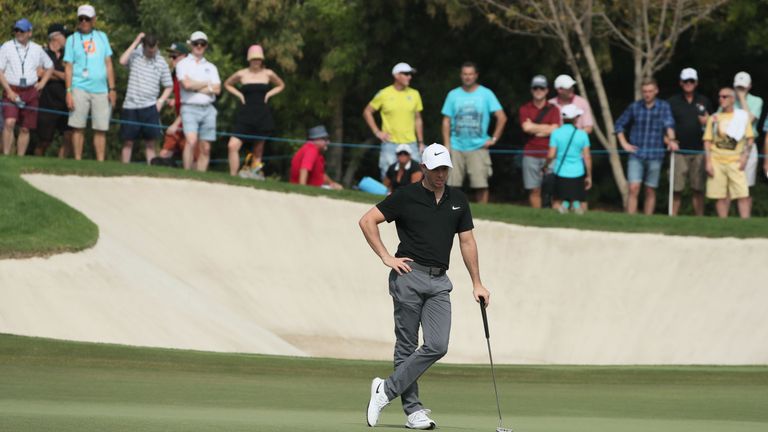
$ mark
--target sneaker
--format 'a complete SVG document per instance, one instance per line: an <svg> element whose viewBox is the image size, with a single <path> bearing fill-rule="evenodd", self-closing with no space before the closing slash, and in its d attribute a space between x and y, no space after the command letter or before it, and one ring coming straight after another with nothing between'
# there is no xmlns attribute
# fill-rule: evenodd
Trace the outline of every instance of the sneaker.
<svg viewBox="0 0 768 432"><path fill-rule="evenodd" d="M428 409L423 409L410 414L407 421L406 428L412 429L427 430L436 429L436 422L427 416L432 412Z"/></svg>
<svg viewBox="0 0 768 432"><path fill-rule="evenodd" d="M561 214L568 214L569 210L566 208L562 206L560 206L557 211Z"/></svg>
<svg viewBox="0 0 768 432"><path fill-rule="evenodd" d="M578 215L584 215L585 213L584 209L583 207L579 207L574 209L574 213Z"/></svg>
<svg viewBox="0 0 768 432"><path fill-rule="evenodd" d="M373 427L377 424L380 414L384 407L386 407L390 402L384 390L385 381L382 379L377 377L373 379L371 386L371 394L369 403L367 409L367 422L368 426Z"/></svg>

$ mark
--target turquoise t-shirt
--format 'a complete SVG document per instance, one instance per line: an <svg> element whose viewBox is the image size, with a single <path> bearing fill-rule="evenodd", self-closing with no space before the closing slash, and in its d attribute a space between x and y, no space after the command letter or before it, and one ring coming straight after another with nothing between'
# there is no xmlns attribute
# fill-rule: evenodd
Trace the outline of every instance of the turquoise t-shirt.
<svg viewBox="0 0 768 432"><path fill-rule="evenodd" d="M73 64L72 88L80 89L90 93L108 93L107 73L105 59L113 54L106 34L100 31L94 30L86 35L76 32L69 36L66 41L65 50L63 61Z"/></svg>
<svg viewBox="0 0 768 432"><path fill-rule="evenodd" d="M502 109L501 105L493 92L486 87L478 86L475 91L468 93L461 86L450 91L447 96L441 111L443 115L451 118L451 148L460 151L472 151L481 148L489 138L488 129L491 114Z"/></svg>
<svg viewBox="0 0 768 432"><path fill-rule="evenodd" d="M571 124L565 124L554 131L553 131L550 137L550 148L557 148L557 153L554 165L552 169L559 177L570 178L577 178L585 175L585 168L583 160L583 149L591 147L588 135L582 130L578 130ZM572 134L574 135L566 156L565 152Z"/></svg>

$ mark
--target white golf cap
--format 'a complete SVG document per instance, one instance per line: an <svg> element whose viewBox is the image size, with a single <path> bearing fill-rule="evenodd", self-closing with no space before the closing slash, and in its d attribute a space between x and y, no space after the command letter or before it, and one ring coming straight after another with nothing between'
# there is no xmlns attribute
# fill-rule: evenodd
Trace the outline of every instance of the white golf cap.
<svg viewBox="0 0 768 432"><path fill-rule="evenodd" d="M749 73L742 71L736 74L734 78L734 87L750 87L752 83L751 77Z"/></svg>
<svg viewBox="0 0 768 432"><path fill-rule="evenodd" d="M411 67L408 63L400 62L393 67L392 71L392 75L395 75L399 73L415 73L416 69Z"/></svg>
<svg viewBox="0 0 768 432"><path fill-rule="evenodd" d="M190 43L200 40L208 41L208 37L207 36L204 32L200 31L194 31L187 42Z"/></svg>
<svg viewBox="0 0 768 432"><path fill-rule="evenodd" d="M396 154L398 154L402 152L405 152L409 154L409 155L413 155L412 154L411 146L407 144L401 144L396 147Z"/></svg>
<svg viewBox="0 0 768 432"><path fill-rule="evenodd" d="M531 88L538 87L548 88L548 83L546 77L543 75L537 75L532 78L530 86Z"/></svg>
<svg viewBox="0 0 768 432"><path fill-rule="evenodd" d="M561 114L563 119L574 119L579 116L583 114L583 110L574 104L569 104L561 108Z"/></svg>
<svg viewBox="0 0 768 432"><path fill-rule="evenodd" d="M450 156L449 150L444 146L438 143L434 143L426 147L422 155L422 163L430 170L434 169L441 166L453 167Z"/></svg>
<svg viewBox="0 0 768 432"><path fill-rule="evenodd" d="M91 18L95 17L96 14L95 9L93 6L86 4L78 7L77 12L77 17L84 16Z"/></svg>
<svg viewBox="0 0 768 432"><path fill-rule="evenodd" d="M680 74L680 80L684 81L685 80L693 80L698 81L698 74L696 70L692 68L689 67L682 70Z"/></svg>
<svg viewBox="0 0 768 432"><path fill-rule="evenodd" d="M561 74L555 79L554 84L555 89L569 89L573 87L577 82L570 76L565 74Z"/></svg>

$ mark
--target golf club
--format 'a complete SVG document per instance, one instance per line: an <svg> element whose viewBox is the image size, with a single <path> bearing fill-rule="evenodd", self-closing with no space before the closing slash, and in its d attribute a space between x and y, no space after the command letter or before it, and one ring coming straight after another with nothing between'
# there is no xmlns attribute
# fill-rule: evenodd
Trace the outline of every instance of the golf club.
<svg viewBox="0 0 768 432"><path fill-rule="evenodd" d="M487 344L492 375L494 389L499 420L499 425L496 429L496 432L513 432L511 428L504 428L502 425L502 418L497 387L491 349L488 323L486 311L486 306L484 298L480 296L480 305L483 322Z"/></svg>

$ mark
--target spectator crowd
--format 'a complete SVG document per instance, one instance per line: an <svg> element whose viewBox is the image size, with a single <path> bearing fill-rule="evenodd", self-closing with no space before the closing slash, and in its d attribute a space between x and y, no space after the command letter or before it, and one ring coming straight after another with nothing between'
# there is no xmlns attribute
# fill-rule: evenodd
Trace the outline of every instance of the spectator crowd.
<svg viewBox="0 0 768 432"><path fill-rule="evenodd" d="M140 32L119 58L119 66L127 68L128 76L120 117L121 161L130 163L136 142L140 142L148 164L173 165L178 157L185 169L207 170L218 129L215 102L224 89L240 102L227 147L230 175L263 180L264 143L276 131L269 101L285 89L285 82L265 64L263 47L252 44L246 55L247 66L222 81L217 67L206 58L209 40L203 31L194 31L186 42L172 42L163 57L157 36ZM680 211L682 193L689 187L695 215L704 215L705 198L714 200L718 216L726 217L733 200L742 219L751 215L750 188L755 185L758 168L756 138L764 101L751 93L752 79L746 71L736 74L732 87L721 88L716 106L696 90L700 79L695 68L684 68L679 75L680 92L667 100L658 99L659 87L653 78L642 82L641 99L630 104L615 122L616 139L628 156L626 168L628 184L627 212L652 214L656 207L656 194L666 154L671 152L673 198L672 215ZM102 162L106 156L106 136L117 99L112 49L107 34L96 29L97 15L93 5L77 7L77 28L71 33L64 24L49 25L45 47L32 41L33 24L23 17L14 23L13 37L0 47L0 84L2 88L2 154L26 155L33 130L37 135L36 155L43 155L58 133L62 138L58 156L82 159L86 128L90 120L95 158ZM522 181L532 208L551 206L561 213L583 214L587 209L587 191L593 186L590 138L595 122L588 101L575 92L577 82L565 73L554 79L555 97L548 99L550 89L548 77L537 75L530 80L530 98L517 112L523 134ZM442 106L442 140L454 163L447 182L451 187L470 187L477 202L489 202L488 185L493 172L490 150L500 140L509 119L494 92L480 83L478 66L468 61L460 66L459 85L448 93ZM392 70L393 83L377 92L363 110L363 119L380 143L377 173L389 192L422 179L421 152L425 149L421 93L410 85L417 70L406 63L397 63ZM291 160L290 182L341 190L341 185L326 175L324 154L331 140L325 126L319 125L308 129L307 140ZM174 108L174 122L163 132L159 115L166 106ZM245 144L248 151L243 163L240 154ZM761 166L768 176L768 159ZM768 132L768 120L761 128Z"/></svg>

